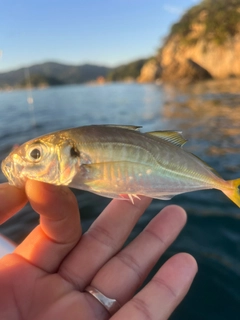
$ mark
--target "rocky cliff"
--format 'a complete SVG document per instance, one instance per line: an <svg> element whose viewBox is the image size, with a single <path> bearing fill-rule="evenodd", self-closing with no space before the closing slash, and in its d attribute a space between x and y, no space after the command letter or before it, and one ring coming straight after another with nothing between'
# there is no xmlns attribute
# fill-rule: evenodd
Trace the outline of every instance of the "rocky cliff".
<svg viewBox="0 0 240 320"><path fill-rule="evenodd" d="M141 83L152 82L160 78L161 76L162 70L160 65L157 59L152 58L144 64L140 72L140 74L138 78L137 77L137 81Z"/></svg>
<svg viewBox="0 0 240 320"><path fill-rule="evenodd" d="M233 38L228 40L222 45L218 45L214 43L207 43L203 40L197 42L195 45L187 46L181 43L181 39L177 36L171 38L162 49L160 60L161 65L163 70L162 75L162 80L172 80L184 78L190 80L207 78L211 76L214 78L240 77L240 36L238 35ZM194 65L189 64L190 61L196 64Z"/></svg>
<svg viewBox="0 0 240 320"><path fill-rule="evenodd" d="M183 15L179 22L172 26L170 33L166 39L165 43L159 51L157 58L162 68L162 79L167 81L184 80L189 81L209 78L210 77L217 78L240 77L240 0L204 0L198 5L193 7Z"/></svg>

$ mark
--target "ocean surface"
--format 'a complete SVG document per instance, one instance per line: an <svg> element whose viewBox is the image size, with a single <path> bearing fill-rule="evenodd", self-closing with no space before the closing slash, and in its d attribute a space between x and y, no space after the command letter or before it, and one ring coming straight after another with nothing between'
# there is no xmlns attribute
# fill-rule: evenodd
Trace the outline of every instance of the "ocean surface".
<svg viewBox="0 0 240 320"><path fill-rule="evenodd" d="M119 83L100 86L88 85L73 85L42 89L5 92L0 92L0 161L10 152L13 146L40 135L60 129L91 124L123 124L142 125L144 131L155 130L181 130L188 141L184 148L198 156L214 168L226 179L240 178L240 80L233 79L226 81L210 81L184 86L125 84ZM178 238L162 257L149 277L153 275L166 259L178 252L188 252L197 259L199 271L187 296L171 317L172 320L189 319L200 320L227 319L240 320L240 210L225 196L220 191L208 190L180 195L169 201L154 200L133 231L129 240L135 237L158 212L162 208L171 203L183 206L188 214L188 223ZM38 215L27 205L25 208L0 227L0 232L19 244L38 223ZM82 191L76 191L85 231L110 200ZM0 172L0 182L7 181Z"/></svg>

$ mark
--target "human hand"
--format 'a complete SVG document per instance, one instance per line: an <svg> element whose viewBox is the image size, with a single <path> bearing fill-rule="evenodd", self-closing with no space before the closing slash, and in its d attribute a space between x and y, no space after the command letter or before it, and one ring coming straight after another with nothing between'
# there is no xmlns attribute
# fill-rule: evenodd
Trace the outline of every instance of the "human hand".
<svg viewBox="0 0 240 320"><path fill-rule="evenodd" d="M167 319L186 294L197 271L196 261L189 255L184 253L178 254L169 259L160 269L153 278L139 293L135 293L159 258L176 237L186 222L186 213L178 206L169 206L162 210L146 227L139 236L126 247L121 249L132 229L150 202L149 198L136 199L134 205L129 201L113 200L95 221L87 232L82 235L77 202L71 191L65 187L57 187L34 181L26 181L26 195L20 190L6 184L0 185L0 222L8 218L25 205L28 198L34 210L40 214L40 223L16 249L14 253L3 257L0 261L0 309L1 319L7 320L18 319L31 320L74 319L95 320L111 319L116 320ZM95 287L108 297L116 299L122 307L111 317L107 310L94 297L83 290L89 285Z"/></svg>

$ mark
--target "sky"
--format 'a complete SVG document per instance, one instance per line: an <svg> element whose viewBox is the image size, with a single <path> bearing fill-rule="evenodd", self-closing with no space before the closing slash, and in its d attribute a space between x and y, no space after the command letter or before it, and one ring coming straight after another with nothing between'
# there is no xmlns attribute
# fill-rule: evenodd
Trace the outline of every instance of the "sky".
<svg viewBox="0 0 240 320"><path fill-rule="evenodd" d="M18 68L48 61L53 61L73 65L88 63L113 67L139 59L153 56L170 30L172 24L178 21L184 12L192 6L196 4L201 0L64 0L0 0L0 72L10 71Z"/></svg>

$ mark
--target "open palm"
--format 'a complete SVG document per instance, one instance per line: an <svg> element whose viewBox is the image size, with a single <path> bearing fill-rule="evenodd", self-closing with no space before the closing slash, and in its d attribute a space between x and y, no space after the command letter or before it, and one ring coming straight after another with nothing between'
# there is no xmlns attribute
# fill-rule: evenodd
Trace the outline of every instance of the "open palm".
<svg viewBox="0 0 240 320"><path fill-rule="evenodd" d="M79 320L132 319L140 320L151 319L167 319L186 294L197 271L196 261L189 255L184 253L175 255L165 263L149 283L140 292L135 293L159 258L176 237L186 222L186 215L183 209L176 206L169 206L162 210L146 227L139 236L123 249L122 247L134 226L149 204L151 199L145 198L135 201L134 205L129 201L113 200L100 215L85 234L82 234L77 202L72 192L67 187L57 187L34 181L26 181L26 192L5 184L0 185L0 221L3 222L24 206L28 198L34 210L40 214L40 223L14 251L0 260L0 309L1 319L8 320L16 319L33 320L42 319L46 320L59 319ZM107 296L116 299L122 307L112 317L108 312L95 298L83 290L90 284Z"/></svg>

